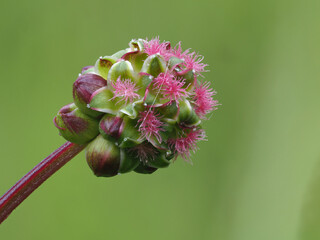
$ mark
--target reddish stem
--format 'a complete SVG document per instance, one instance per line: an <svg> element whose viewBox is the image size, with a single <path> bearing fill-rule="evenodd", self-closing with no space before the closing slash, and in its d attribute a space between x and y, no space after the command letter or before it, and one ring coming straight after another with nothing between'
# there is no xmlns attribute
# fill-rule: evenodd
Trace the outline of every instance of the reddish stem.
<svg viewBox="0 0 320 240"><path fill-rule="evenodd" d="M52 153L37 165L27 174L22 178L0 198L0 224L4 221L17 206L24 200L37 188L46 180L63 166L80 152L84 149L85 145L80 145L69 142L67 142Z"/></svg>

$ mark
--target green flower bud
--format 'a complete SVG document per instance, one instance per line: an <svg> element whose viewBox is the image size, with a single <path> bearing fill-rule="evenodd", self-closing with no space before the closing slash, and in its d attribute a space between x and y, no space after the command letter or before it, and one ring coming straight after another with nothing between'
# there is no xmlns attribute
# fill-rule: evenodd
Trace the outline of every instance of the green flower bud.
<svg viewBox="0 0 320 240"><path fill-rule="evenodd" d="M169 153L163 153L159 154L153 159L149 161L148 161L147 165L150 167L159 168L165 168L169 166L171 162L169 161L167 157L171 152L169 150Z"/></svg>
<svg viewBox="0 0 320 240"><path fill-rule="evenodd" d="M131 63L128 61L123 60L114 64L109 71L108 75L108 79L109 79L114 82L120 77L123 79L135 79L135 75L134 70Z"/></svg>
<svg viewBox="0 0 320 240"><path fill-rule="evenodd" d="M182 59L175 57L171 57L168 62L168 64L170 68L171 69L175 69L179 71L182 71L178 68L176 67L184 62Z"/></svg>
<svg viewBox="0 0 320 240"><path fill-rule="evenodd" d="M98 121L95 119L83 113L77 108L75 104L69 104L60 109L57 115L54 119L55 126L57 127L61 135L67 140L78 144L82 144L86 143L90 141L97 136L99 132L98 129Z"/></svg>
<svg viewBox="0 0 320 240"><path fill-rule="evenodd" d="M120 128L119 147L124 148L128 148L133 147L143 142L143 140L139 131L138 130L137 125L137 121L128 117L125 116L124 115L122 124Z"/></svg>
<svg viewBox="0 0 320 240"><path fill-rule="evenodd" d="M155 54L150 56L145 60L141 70L141 72L144 72L149 74L153 76L153 77L157 77L161 72L165 72L167 66L165 60L159 55Z"/></svg>
<svg viewBox="0 0 320 240"><path fill-rule="evenodd" d="M140 72L140 70L141 70L145 60L148 56L146 53L138 52L140 51L137 51L133 52L129 52L125 54L122 58L123 59L129 61L132 65L134 72Z"/></svg>
<svg viewBox="0 0 320 240"><path fill-rule="evenodd" d="M140 161L138 157L132 155L134 154L130 153L130 149L120 149L120 156L121 156L120 160L119 173L126 173L131 171L138 167L138 166L140 163Z"/></svg>
<svg viewBox="0 0 320 240"><path fill-rule="evenodd" d="M136 40L134 39L130 41L129 44L131 51L143 51L144 49L144 41L145 40L141 39Z"/></svg>
<svg viewBox="0 0 320 240"><path fill-rule="evenodd" d="M193 89L196 83L196 78L193 70L188 70L190 71L183 71L177 72L177 76L178 76L184 79L185 81L184 87L189 91Z"/></svg>
<svg viewBox="0 0 320 240"><path fill-rule="evenodd" d="M195 112L192 106L188 100L187 100L180 102L180 109L178 119L178 123L179 123L185 126L196 126L200 124L201 122L200 118L198 116Z"/></svg>

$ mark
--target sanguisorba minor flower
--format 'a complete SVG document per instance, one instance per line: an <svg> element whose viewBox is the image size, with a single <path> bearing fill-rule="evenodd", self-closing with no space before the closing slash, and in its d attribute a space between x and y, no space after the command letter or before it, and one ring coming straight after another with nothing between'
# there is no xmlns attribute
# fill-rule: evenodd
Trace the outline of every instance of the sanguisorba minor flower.
<svg viewBox="0 0 320 240"><path fill-rule="evenodd" d="M206 70L207 64L203 63L203 57L189 49L183 50L180 41L174 48L168 40L161 42L158 37L150 40L139 39L129 41L129 47L110 55L99 58L94 65L84 67L73 85L73 96L74 102L62 107L54 118L54 124L67 142L39 163L0 198L0 223L4 221L14 209L47 179L85 148L87 162L96 176L109 177L132 171L145 174L154 173L157 169L167 167L179 156L190 163L191 153L198 149L198 142L206 139L206 135L201 126L201 121L206 120L211 112L217 109L218 101L213 99L216 93L213 89L211 83L204 80L203 75Z"/></svg>
<svg viewBox="0 0 320 240"><path fill-rule="evenodd" d="M139 39L130 41L129 47L110 55L99 58L94 65L83 68L82 72L74 83L73 88L74 103L64 106L55 118L54 122L60 133L67 140L76 143L88 143L86 150L86 156L89 166L97 176L111 176L132 171L140 173L151 173L160 168L166 167L179 156L190 162L191 152L196 152L198 141L206 140L206 135L201 126L201 121L207 119L207 115L217 109L218 101L212 98L216 93L211 87L211 83L204 81L202 73L206 72L207 64L203 63L203 57L189 49L183 50L180 42L174 47L167 41L161 42L158 37L150 40Z"/></svg>

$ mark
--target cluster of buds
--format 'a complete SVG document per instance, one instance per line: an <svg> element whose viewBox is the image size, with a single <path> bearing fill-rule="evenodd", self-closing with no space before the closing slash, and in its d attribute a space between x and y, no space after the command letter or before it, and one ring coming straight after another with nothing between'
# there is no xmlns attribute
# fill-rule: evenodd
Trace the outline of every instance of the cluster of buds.
<svg viewBox="0 0 320 240"><path fill-rule="evenodd" d="M203 57L189 50L183 51L180 43L175 47L171 47L170 42L161 42L157 37L149 41L141 39L130 41L129 48L119 51L112 55L99 58L94 66L85 67L73 85L73 103L63 107L54 119L54 123L60 133L66 140L79 144L88 144L86 148L86 157L88 164L96 176L108 177L132 171L139 173L152 173L158 169L166 167L179 156L188 161L190 160L190 152L194 152L197 148L197 142L206 139L205 133L201 126L201 120L205 120L210 112L217 108L218 102L212 98L215 93L210 86L209 82L199 80L207 65L202 63Z"/></svg>

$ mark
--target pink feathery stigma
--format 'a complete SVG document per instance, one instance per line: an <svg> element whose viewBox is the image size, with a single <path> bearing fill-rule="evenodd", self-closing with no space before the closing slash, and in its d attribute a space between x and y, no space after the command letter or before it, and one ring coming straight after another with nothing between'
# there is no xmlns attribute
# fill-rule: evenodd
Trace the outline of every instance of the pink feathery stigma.
<svg viewBox="0 0 320 240"><path fill-rule="evenodd" d="M205 67L209 65L202 63L203 57L204 56L199 55L194 52L193 52L189 54L188 54L184 57L184 61L183 66L187 69L191 69L195 71L196 73L205 72Z"/></svg>
<svg viewBox="0 0 320 240"><path fill-rule="evenodd" d="M134 83L129 79L121 80L120 76L114 84L111 80L111 85L114 89L114 96L110 99L120 98L120 99L117 103L122 102L120 101L125 101L125 104L127 104L128 100L131 102L140 97L140 95L135 92L139 90L138 89Z"/></svg>
<svg viewBox="0 0 320 240"><path fill-rule="evenodd" d="M181 46L181 42L179 42L175 47L175 48L171 50L171 56L173 56L181 59L184 60L187 56L189 52L189 49L188 49L184 51L183 51Z"/></svg>
<svg viewBox="0 0 320 240"><path fill-rule="evenodd" d="M169 46L169 43L167 42L160 43L159 37L157 37L152 39L149 42L147 39L145 44L144 45L146 54L147 53L150 57L150 55L159 54L164 56L167 55Z"/></svg>
<svg viewBox="0 0 320 240"><path fill-rule="evenodd" d="M140 161L146 163L155 159L157 152L150 144L140 144L130 149L129 151L137 155Z"/></svg>
<svg viewBox="0 0 320 240"><path fill-rule="evenodd" d="M171 103L173 101L179 102L177 101L181 100L184 97L186 97L190 94L182 87L185 85L185 81L182 79L175 78L171 80L173 81L168 82L166 85L165 84L162 90L163 99L169 99Z"/></svg>
<svg viewBox="0 0 320 240"><path fill-rule="evenodd" d="M165 130L161 127L165 124L159 120L159 114L155 114L153 110L149 109L140 113L140 117L138 121L138 123L140 123L139 129L138 129L141 133L141 137L146 139L150 142L152 137L156 137L156 138L160 144L162 141L162 139L160 135L160 131L164 131Z"/></svg>
<svg viewBox="0 0 320 240"><path fill-rule="evenodd" d="M211 111L216 110L218 105L218 101L217 100L213 100L212 95L213 97L216 93L211 87L210 89L210 84L209 82L205 82L195 87L194 92L194 97L195 111L198 116L203 119L204 119L206 114L210 113Z"/></svg>
<svg viewBox="0 0 320 240"><path fill-rule="evenodd" d="M172 74L168 73L160 73L153 81L153 88L159 90L160 88L161 90L163 86L166 85L173 80L174 76Z"/></svg>
<svg viewBox="0 0 320 240"><path fill-rule="evenodd" d="M189 94L184 87L185 83L183 79L175 77L169 73L160 73L157 78L154 79L153 84L154 89L157 90L161 91L161 93L163 97L163 99L169 99L169 102L175 101L177 102L183 98L183 97L187 97Z"/></svg>
<svg viewBox="0 0 320 240"><path fill-rule="evenodd" d="M190 151L192 151L194 154L197 149L198 149L197 142L206 140L205 130L201 129L193 129L193 130L181 137L176 139L169 139L168 142L170 147L179 155L186 161L189 161L191 155Z"/></svg>

